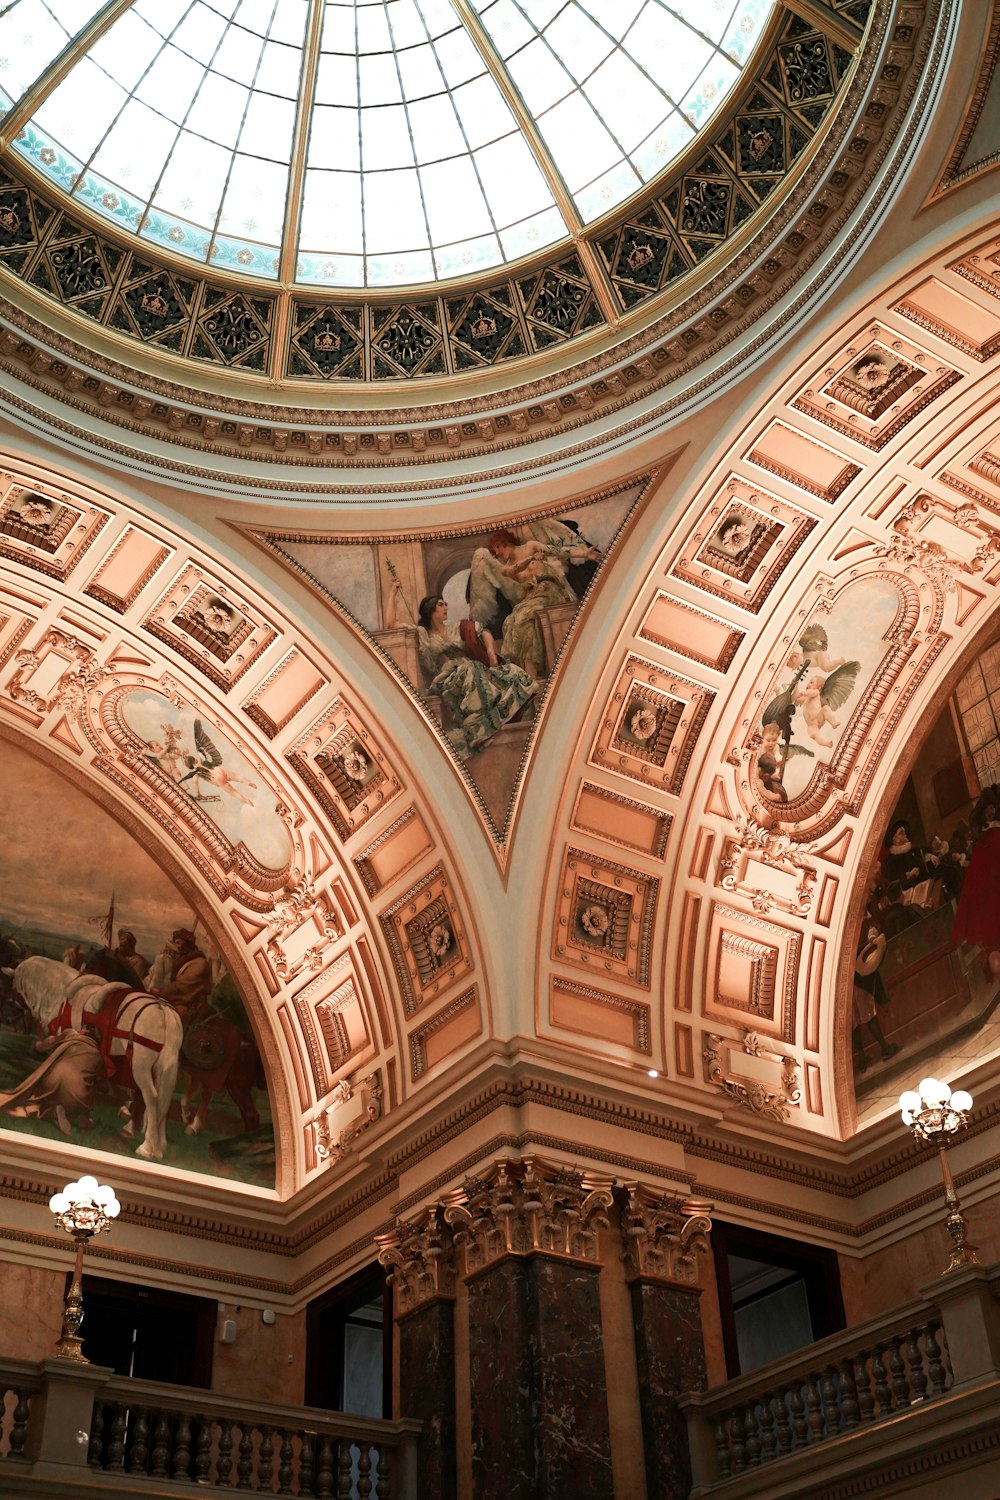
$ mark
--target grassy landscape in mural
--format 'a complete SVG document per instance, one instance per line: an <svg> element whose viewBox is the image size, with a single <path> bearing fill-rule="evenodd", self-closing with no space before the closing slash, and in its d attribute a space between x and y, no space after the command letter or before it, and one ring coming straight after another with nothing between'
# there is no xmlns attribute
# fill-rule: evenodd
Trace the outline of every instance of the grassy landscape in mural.
<svg viewBox="0 0 1000 1500"><path fill-rule="evenodd" d="M196 913L143 849L99 805L25 751L5 743L0 760L0 817L5 835L0 848L0 1129L112 1155L134 1154L175 1167L270 1188L274 1182L274 1142L270 1106L258 1049L240 995ZM52 817L38 821L38 807L50 808Z"/></svg>

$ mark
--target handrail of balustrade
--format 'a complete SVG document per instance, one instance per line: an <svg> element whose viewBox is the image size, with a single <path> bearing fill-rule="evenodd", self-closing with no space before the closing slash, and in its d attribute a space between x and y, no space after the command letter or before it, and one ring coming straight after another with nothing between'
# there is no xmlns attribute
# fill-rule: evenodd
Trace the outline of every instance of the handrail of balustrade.
<svg viewBox="0 0 1000 1500"><path fill-rule="evenodd" d="M931 1320L940 1321L940 1313L933 1303L921 1298L826 1337L697 1396L686 1395L681 1398L682 1404L695 1404L707 1418L739 1403L808 1375L853 1353L856 1349L871 1346Z"/></svg>
<svg viewBox="0 0 1000 1500"><path fill-rule="evenodd" d="M114 1376L95 1390L95 1403L126 1405L135 1408L157 1408L204 1418L251 1422L258 1426L294 1428L298 1430L323 1430L333 1436L361 1438L376 1444L381 1439L388 1447L398 1441L401 1434L413 1431L418 1424L366 1417L319 1408L255 1401L249 1402L237 1396L224 1396L206 1389L178 1386L128 1377Z"/></svg>

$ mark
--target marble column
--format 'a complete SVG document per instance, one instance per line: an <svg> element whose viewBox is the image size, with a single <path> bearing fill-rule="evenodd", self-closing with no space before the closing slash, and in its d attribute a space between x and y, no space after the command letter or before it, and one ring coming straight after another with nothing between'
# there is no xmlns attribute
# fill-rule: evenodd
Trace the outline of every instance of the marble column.
<svg viewBox="0 0 1000 1500"><path fill-rule="evenodd" d="M473 1495L475 1500L604 1500L613 1493L610 1436L598 1281L597 1228L606 1225L611 1191L580 1173L531 1159L498 1163L489 1176L466 1183L460 1198L444 1211L464 1252L469 1304Z"/></svg>
<svg viewBox="0 0 1000 1500"><path fill-rule="evenodd" d="M676 1401L685 1391L702 1391L706 1385L705 1355L700 1314L697 1255L708 1250L709 1205L700 1199L676 1199L631 1183L625 1194L622 1209L624 1256L632 1303L648 1500L685 1500L692 1485L686 1420Z"/></svg>
<svg viewBox="0 0 1000 1500"><path fill-rule="evenodd" d="M451 1235L435 1210L429 1210L414 1223L379 1237L379 1259L389 1272L398 1334L399 1387L399 1416L420 1420L423 1426L417 1447L417 1494L441 1500L457 1500L454 1288L455 1272Z"/></svg>

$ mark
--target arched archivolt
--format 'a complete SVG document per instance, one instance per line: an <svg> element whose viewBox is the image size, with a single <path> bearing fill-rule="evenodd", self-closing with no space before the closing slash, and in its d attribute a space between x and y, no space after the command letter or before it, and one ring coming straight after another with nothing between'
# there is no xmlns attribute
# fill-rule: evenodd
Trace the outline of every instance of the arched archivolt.
<svg viewBox="0 0 1000 1500"><path fill-rule="evenodd" d="M278 1145L277 1193L284 1199L363 1152L366 1132L490 1034L490 1001L460 876L397 745L389 746L360 696L320 647L244 579L120 497L23 461L0 463L0 727L112 813L167 872L217 943L242 992L270 1078Z"/></svg>
<svg viewBox="0 0 1000 1500"><path fill-rule="evenodd" d="M843 977L857 937L856 887L866 874L873 832L917 726L956 671L971 635L994 621L1000 583L1000 422L996 417L1000 303L991 271L1000 243L981 234L924 263L846 319L785 373L691 495L682 500L611 647L562 797L540 930L536 1022L539 1034L581 1059L631 1068L635 1089L668 1094L673 1106L786 1132L845 1135L854 1125Z"/></svg>

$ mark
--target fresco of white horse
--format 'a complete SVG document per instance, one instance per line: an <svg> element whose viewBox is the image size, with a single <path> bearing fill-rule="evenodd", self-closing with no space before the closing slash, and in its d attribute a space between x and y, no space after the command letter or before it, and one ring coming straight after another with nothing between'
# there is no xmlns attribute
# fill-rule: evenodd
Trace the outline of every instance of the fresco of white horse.
<svg viewBox="0 0 1000 1500"><path fill-rule="evenodd" d="M19 963L12 974L12 992L34 1017L43 1035L90 1022L102 1035L102 1047L123 1083L132 1082L143 1103L145 1132L135 1154L147 1160L162 1159L166 1149L166 1121L177 1078L183 1029L178 1011L164 1001L117 981L110 983L97 974L80 974L68 965L40 956L32 956ZM125 1131L130 1134L137 1126L134 1113Z"/></svg>

